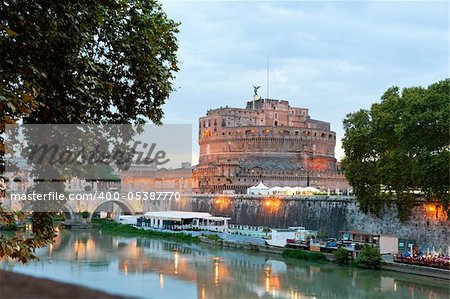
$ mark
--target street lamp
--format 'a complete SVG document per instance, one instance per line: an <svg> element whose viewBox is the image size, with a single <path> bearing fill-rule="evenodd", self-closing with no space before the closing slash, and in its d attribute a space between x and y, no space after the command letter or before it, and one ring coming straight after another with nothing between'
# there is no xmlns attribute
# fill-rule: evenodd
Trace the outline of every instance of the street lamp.
<svg viewBox="0 0 450 299"><path fill-rule="evenodd" d="M309 172L307 169L307 187L311 186L310 185L310 179Z"/></svg>
<svg viewBox="0 0 450 299"><path fill-rule="evenodd" d="M310 185L310 181L309 172L307 169L306 172L307 177L306 186L309 187ZM304 167L301 167L301 172L305 171Z"/></svg>

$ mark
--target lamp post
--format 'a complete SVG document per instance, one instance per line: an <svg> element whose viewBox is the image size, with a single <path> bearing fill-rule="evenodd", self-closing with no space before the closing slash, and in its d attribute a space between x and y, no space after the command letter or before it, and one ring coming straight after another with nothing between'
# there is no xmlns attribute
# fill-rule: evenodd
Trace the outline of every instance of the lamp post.
<svg viewBox="0 0 450 299"><path fill-rule="evenodd" d="M307 170L304 169L306 168L302 167L300 168L301 172L306 171L307 179L306 184L307 188L308 187L310 186L310 182L309 171Z"/></svg>
<svg viewBox="0 0 450 299"><path fill-rule="evenodd" d="M310 179L309 172L307 169L307 187L311 186L310 185Z"/></svg>

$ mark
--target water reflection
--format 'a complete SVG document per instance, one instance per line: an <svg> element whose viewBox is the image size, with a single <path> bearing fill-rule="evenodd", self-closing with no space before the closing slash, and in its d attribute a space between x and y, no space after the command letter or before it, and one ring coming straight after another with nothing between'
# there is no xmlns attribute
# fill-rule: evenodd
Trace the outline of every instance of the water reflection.
<svg viewBox="0 0 450 299"><path fill-rule="evenodd" d="M388 272L376 272L336 266L332 264L323 264L285 260L276 256L220 249L196 244L184 244L158 239L116 237L96 231L76 232L63 231L57 237L54 244L40 251L41 260L24 266L13 264L0 264L4 268L12 268L17 271L80 284L110 292L146 298L152 297L165 298L172 298L176 295L188 298L389 298L393 297L418 298L449 298L448 284L444 281Z"/></svg>

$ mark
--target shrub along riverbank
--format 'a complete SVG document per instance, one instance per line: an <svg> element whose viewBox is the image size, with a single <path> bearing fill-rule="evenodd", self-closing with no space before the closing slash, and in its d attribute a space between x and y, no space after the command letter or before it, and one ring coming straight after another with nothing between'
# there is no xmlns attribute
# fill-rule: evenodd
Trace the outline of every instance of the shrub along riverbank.
<svg viewBox="0 0 450 299"><path fill-rule="evenodd" d="M167 239L178 241L193 242L199 242L198 238L184 233L172 233L157 231L140 229L127 225L123 225L116 222L112 220L100 219L93 219L92 221L93 227L99 229L103 232L117 234L125 236L153 237L157 237Z"/></svg>
<svg viewBox="0 0 450 299"><path fill-rule="evenodd" d="M284 249L282 253L282 257L287 257L305 260L318 261L328 261L327 257L323 253L319 252L313 252L295 249Z"/></svg>

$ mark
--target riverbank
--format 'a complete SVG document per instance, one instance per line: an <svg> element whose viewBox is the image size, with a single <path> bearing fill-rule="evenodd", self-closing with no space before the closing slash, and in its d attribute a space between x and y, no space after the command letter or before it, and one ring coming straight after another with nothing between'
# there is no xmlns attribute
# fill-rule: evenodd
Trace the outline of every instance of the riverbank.
<svg viewBox="0 0 450 299"><path fill-rule="evenodd" d="M39 278L14 272L0 270L0 298L17 299L29 298L38 299L58 299L62 298L69 299L89 298L104 299L121 299L128 298L110 294L71 284L63 283L52 280Z"/></svg>
<svg viewBox="0 0 450 299"><path fill-rule="evenodd" d="M141 229L128 225L123 225L116 222L112 220L99 219L92 222L94 228L98 229L105 233L112 233L127 236L152 237L163 238L172 240L176 241L191 242L199 242L198 237L194 236L184 233L175 233L163 232L152 230L147 230Z"/></svg>
<svg viewBox="0 0 450 299"><path fill-rule="evenodd" d="M441 269L422 266L413 265L396 263L392 262L384 262L381 266L381 270L385 270L411 274L429 277L442 279L446 280L450 280L450 271L448 270Z"/></svg>
<svg viewBox="0 0 450 299"><path fill-rule="evenodd" d="M446 280L450 280L450 271L446 270L420 266L395 263L393 262L388 262L384 261L379 270L384 270L410 274ZM265 253L280 255L286 257L299 258L289 254L285 254L287 249L283 248L266 245L248 244L232 242L220 239L214 240L200 235L199 239L202 243L214 246L220 246L226 248L255 251ZM313 257L310 258L307 254L316 254L311 252L302 250L294 250L299 252L299 255L304 256L300 259L325 260L321 257L319 258ZM336 259L335 254L321 253L325 259L333 263Z"/></svg>
<svg viewBox="0 0 450 299"><path fill-rule="evenodd" d="M240 243L218 239L219 240L214 240L210 238L203 236L198 236L199 239L202 243L214 246L220 246L226 248L242 250L258 251L259 252L272 254L279 255L283 255L284 257L299 258L288 254L282 254L288 249L284 248L267 245L263 245L244 243ZM314 258L317 254L317 253L299 250L290 249L291 251L295 251L307 253L311 253L313 257L312 260L323 260L325 259L329 261L335 261L335 257L334 254L324 253L320 253L320 258ZM310 259L308 258L301 258L304 259Z"/></svg>
<svg viewBox="0 0 450 299"><path fill-rule="evenodd" d="M210 245L233 249L254 251L278 255L282 255L286 250L285 248L271 246L266 244L261 244L243 243L231 240L225 240L221 238L211 238L211 236L193 236L188 233L180 232L163 232L152 230L145 230L127 225L123 225L111 220L98 220L93 223L94 228L100 229L104 232L114 233L126 236L156 237L168 239L176 241L199 242ZM401 264L390 262L383 262L380 269L383 270L405 273L447 280L450 280L450 271L438 269ZM308 259L317 260L317 256L308 256L318 254L313 252L298 250L302 259ZM320 260L327 260L331 262L335 262L336 258L334 254L326 253L320 253L321 257ZM284 257L299 258L298 256L287 256Z"/></svg>

